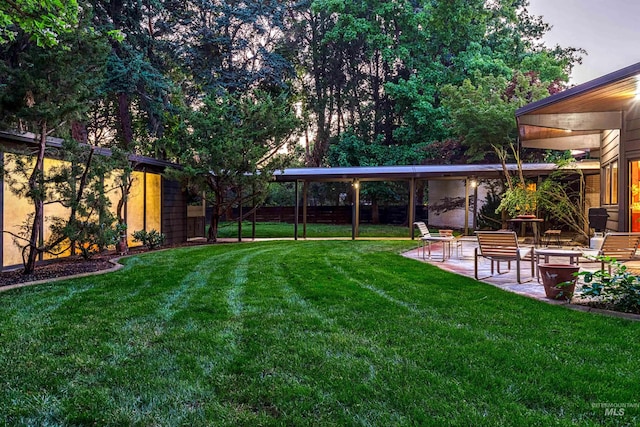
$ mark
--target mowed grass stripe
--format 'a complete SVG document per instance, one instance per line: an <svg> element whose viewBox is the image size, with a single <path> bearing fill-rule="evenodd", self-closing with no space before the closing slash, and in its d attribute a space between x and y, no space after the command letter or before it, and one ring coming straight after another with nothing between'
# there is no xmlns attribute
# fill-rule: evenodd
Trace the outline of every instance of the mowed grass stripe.
<svg viewBox="0 0 640 427"><path fill-rule="evenodd" d="M246 311L245 334L250 336L243 347L244 355L231 388L237 391L230 398L235 402L243 402L237 407L245 409L237 414L245 421L258 422L270 414L312 410L319 407L318 399L324 402L335 402L334 387L328 387L336 378L330 378L336 369L341 377L341 384L346 385L344 376L349 375L356 378L358 382L372 380L375 376L375 366L363 355L351 351L355 341L360 339L341 327L331 318L327 317L294 292L286 277L290 259L298 254L299 245L279 254L280 264L274 263L272 258L256 257L251 264L254 268L251 273L245 303L252 308ZM330 419L320 418L315 422L335 422L342 417L343 422L353 419L346 405L324 406L323 411L332 414ZM264 388L280 390L278 394L257 400L250 397L258 390ZM388 414L393 409L385 409Z"/></svg>
<svg viewBox="0 0 640 427"><path fill-rule="evenodd" d="M393 344L395 337L387 335L382 331L386 325L394 323L394 318L407 319L416 319L416 315L405 318L407 314L406 306L402 304L395 309L387 307L381 312L379 304L388 305L385 297L380 302L379 293L374 293L374 300L361 292L359 280L341 280L337 278L345 273L346 269L339 264L334 264L341 259L340 253L335 251L320 258L331 269L321 268L320 276L329 272L324 283L318 286L326 290L332 287L334 282L338 283L336 291L340 297L329 301L341 303L333 307L322 307L321 312L334 312L335 323L341 326L342 349L334 349L332 354L342 356L328 372L335 371L346 379L342 386L349 384L362 388L361 392L368 395L367 401L375 402L376 409L368 407L363 412L357 399L347 397L346 412L363 421L375 419L381 413L387 414L383 421L392 423L404 419L412 410L401 398L395 402L394 395L402 394L401 390L390 393L386 386L388 377L396 381L406 379L408 384L416 380L423 380L418 387L409 390L411 406L423 403L422 408L426 409L439 399L430 392L431 385L439 384L443 393L451 397L455 396L455 390L447 384L448 378L442 377L428 369L421 369L420 360L412 357L405 347ZM367 362L361 371L362 377L375 379L374 387L366 388L362 379L350 375L354 370L344 359L353 359L352 354ZM353 263L349 265L351 275L370 278L371 274L353 268L354 265L364 265L370 268L372 266L353 254L357 251L357 246L352 245L349 249L348 257ZM313 277L313 272L306 269L304 277ZM418 325L413 325L405 333L412 329L424 329ZM396 407L395 411L389 409L388 401L394 402L391 407ZM343 297L353 292L357 297L352 298ZM301 280L306 285L316 282L312 279L308 282ZM347 367L347 372L342 371L342 367ZM376 373L375 377L371 375L372 371Z"/></svg>
<svg viewBox="0 0 640 427"><path fill-rule="evenodd" d="M324 409L336 416L340 414L346 417L343 422L357 418L363 420L376 418L373 414L380 413L387 414L386 421L393 422L403 419L403 415L397 413L386 404L388 389L379 385L377 369L388 370L390 364L393 368L390 376L396 376L408 365L416 366L414 362L405 360L400 352L383 347L352 326L357 325L357 320L351 325L343 325L345 319L343 312L328 318L326 309L319 310L312 299L303 299L297 292L294 297L304 314L290 316L290 322L284 322L282 326L287 331L278 331L278 325L272 326L281 342L286 342L290 353L271 359L260 357L255 369L276 366L267 370L268 379L279 378L280 383L287 383L290 388L297 391L296 398L292 400L292 396L285 396L276 403L270 402L270 407L281 408L279 404L289 405L296 401L301 408L316 402L317 395L306 396L305 391L310 392L302 384L312 384L315 391L322 390L323 402L332 403L333 407ZM292 268L292 259L285 256L290 277L288 283L314 283L314 266L311 262L304 268ZM356 392L344 394L341 388L361 387L361 392L370 393L369 399L378 409L368 408L360 413L361 404ZM321 262L324 256L314 244L315 259ZM296 254L305 257L301 246L296 246ZM326 397L336 395L337 390L339 397L337 407L335 401ZM268 348L268 352L274 352L261 340L258 348ZM309 377L299 378L299 372L309 372ZM287 360L295 365L291 367L281 366ZM252 372L251 368L245 367L244 372ZM238 390L249 388L245 385ZM381 396L375 395L379 389ZM262 335L266 334L263 326Z"/></svg>
<svg viewBox="0 0 640 427"><path fill-rule="evenodd" d="M397 255L416 244L408 242L307 242L299 241L222 245L150 253L125 260L130 267L113 274L7 292L0 314L0 374L7 393L0 394L0 413L5 424L204 425L634 425L639 419L630 409L624 419L608 417L590 404L598 402L634 402L639 394L638 323L571 311L523 298ZM27 326L35 329L26 352L3 331L19 336ZM35 313L43 307L48 316L40 318Z"/></svg>
<svg viewBox="0 0 640 427"><path fill-rule="evenodd" d="M510 337L514 335L526 341L529 335L538 336L542 343L533 350L539 357L540 365L533 366L533 373L546 369L557 372L564 372L567 379L573 375L571 368L566 369L571 363L571 357L562 355L566 343L570 343L571 332L570 328L549 340L547 327L532 328L530 317L538 317L538 310L548 323L560 322L556 315L569 318L569 323L578 325L585 320L617 324L616 319L605 319L573 312L502 292L489 286L448 274L448 279L431 289L419 288L414 300L427 302L434 298L439 305L449 302L449 315L439 315L434 328L421 328L419 323L400 323L406 329L396 328L399 324L389 317L392 312L385 310L380 322L392 328L381 335L388 339L406 337L396 345L410 355L412 346L423 344L432 344L416 348L417 354L432 355L433 359L426 358L430 363L444 367L440 373L444 378L451 378L453 374L459 373L462 379L469 377L471 386L478 377L498 379L503 385L502 389L512 393L514 389L510 381L502 381L501 375L494 375L493 370L476 372L467 366L471 363L486 367L497 366L508 371L513 370L517 377L527 377L529 368L512 362L511 358L526 359L529 348L518 348ZM322 287L324 292L330 289L331 276L315 278L314 272L307 268L293 268L304 273L302 281L308 289ZM550 409L542 408L540 412L551 415L565 410L562 396L565 391L560 389L557 394L550 392ZM527 405L532 406L535 412L539 407L540 396L536 389L523 397L512 401L515 406L524 401L521 412L528 413ZM473 297L475 292L481 293L476 302L473 298L471 306L458 298L464 293L466 285L473 291L466 298ZM479 387L470 387L469 400L474 401L476 396L487 395L483 384ZM515 304L507 313L490 308L496 305L501 308ZM634 378L632 370L627 370L627 382ZM577 404L588 412L589 406L578 400ZM481 320L475 324L471 318L478 313ZM472 356L477 360L469 360L468 351L478 352ZM493 301L498 297L505 297L506 303ZM339 305L333 310L343 311L345 306ZM353 299L347 299L351 305L358 303ZM352 259L352 252L343 255ZM306 300L317 300L311 295ZM442 328L444 320L448 328ZM373 268L369 262L366 268ZM337 299L327 299L333 303ZM559 384L566 383L560 379ZM348 292L343 289L339 293ZM487 302L487 295L491 297Z"/></svg>

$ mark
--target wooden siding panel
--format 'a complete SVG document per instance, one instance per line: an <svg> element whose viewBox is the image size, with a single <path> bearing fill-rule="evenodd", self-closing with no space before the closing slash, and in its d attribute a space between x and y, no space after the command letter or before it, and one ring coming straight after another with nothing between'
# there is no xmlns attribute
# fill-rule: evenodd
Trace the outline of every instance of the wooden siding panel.
<svg viewBox="0 0 640 427"><path fill-rule="evenodd" d="M640 140L640 129L635 129L631 130L627 130L625 133L625 139L627 142L635 140Z"/></svg>
<svg viewBox="0 0 640 427"><path fill-rule="evenodd" d="M610 231L625 231L620 229L619 216L619 207L607 207L607 213L609 217L607 221L606 229Z"/></svg>
<svg viewBox="0 0 640 427"><path fill-rule="evenodd" d="M605 164L617 158L618 157L620 141L620 134L619 130L611 130L609 131L604 131L603 136L601 153L601 163Z"/></svg>
<svg viewBox="0 0 640 427"><path fill-rule="evenodd" d="M640 151L640 139L638 140L627 141L625 144L626 157L629 159L633 158L631 157L638 158L638 156L633 156L628 153L632 152L636 152Z"/></svg>
<svg viewBox="0 0 640 427"><path fill-rule="evenodd" d="M170 180L163 178L162 185L162 231L166 236L166 244L172 244L181 243L187 241L187 200L186 193L183 191L179 182Z"/></svg>
<svg viewBox="0 0 640 427"><path fill-rule="evenodd" d="M630 117L625 120L625 129L626 131L630 131L640 129L640 117Z"/></svg>

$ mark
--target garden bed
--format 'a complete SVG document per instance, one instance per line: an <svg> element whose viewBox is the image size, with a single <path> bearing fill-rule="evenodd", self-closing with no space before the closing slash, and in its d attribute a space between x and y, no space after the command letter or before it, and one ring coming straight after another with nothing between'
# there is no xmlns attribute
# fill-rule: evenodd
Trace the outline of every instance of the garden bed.
<svg viewBox="0 0 640 427"><path fill-rule="evenodd" d="M73 276L80 274L96 272L109 269L114 266L113 260L119 258L120 254L115 251L108 251L95 255L89 259L84 259L79 256L73 256L46 261L37 265L33 274L23 275L23 268L19 267L14 270L6 271L0 273L0 288L7 286L23 283L45 280L50 280ZM162 248L173 248L187 246L201 245L206 243L200 242L185 242L185 243L173 245L167 245ZM129 248L129 256L148 251L142 247Z"/></svg>

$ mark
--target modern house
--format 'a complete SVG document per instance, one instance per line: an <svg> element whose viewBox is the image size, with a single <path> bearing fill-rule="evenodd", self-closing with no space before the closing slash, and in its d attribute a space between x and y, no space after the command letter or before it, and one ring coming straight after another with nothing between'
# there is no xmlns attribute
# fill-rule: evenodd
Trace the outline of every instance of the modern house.
<svg viewBox="0 0 640 427"><path fill-rule="evenodd" d="M136 166L132 175L133 181L124 209L128 231L129 243L132 243L131 233L138 230L156 230L165 234L167 244L183 242L187 240L187 197L178 182L166 179L161 173L168 167L176 167L171 163L143 156L131 156L130 161ZM19 198L10 190L7 180L3 180L0 190L0 226L3 231L0 249L0 257L3 269L22 264L22 257L11 233L18 234L23 223L33 213L33 206L28 200ZM0 132L1 161L5 166L10 165L26 149L35 144L33 135L24 135L7 132ZM42 232L45 241L49 235L49 226L53 217L65 217L69 210L59 204L46 204L42 220L43 225ZM44 171L62 164L61 161L54 156L45 157ZM56 138L48 138L47 147L60 148L62 141ZM114 210L119 197L116 191L108 193ZM106 188L114 188L108 181L114 178L104 177ZM100 149L98 155L110 155L109 150ZM47 259L52 255L45 255L41 259Z"/></svg>
<svg viewBox="0 0 640 427"><path fill-rule="evenodd" d="M600 164L599 184L600 188L599 206L606 209L608 215L607 230L640 232L640 62L525 106L516 111L516 118L519 129L519 141L522 147L562 150L578 150L586 152L590 158L598 159Z"/></svg>

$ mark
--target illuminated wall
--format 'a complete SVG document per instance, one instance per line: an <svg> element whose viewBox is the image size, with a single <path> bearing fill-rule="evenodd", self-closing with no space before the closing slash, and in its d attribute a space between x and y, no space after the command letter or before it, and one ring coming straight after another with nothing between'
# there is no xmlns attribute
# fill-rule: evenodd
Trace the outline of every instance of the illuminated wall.
<svg viewBox="0 0 640 427"><path fill-rule="evenodd" d="M3 230L9 232L19 234L21 225L32 215L34 211L33 206L28 199L21 199L12 193L6 179L3 183ZM22 258L20 250L14 243L14 239L7 233L3 233L3 266L10 265L18 265L22 264ZM5 163L5 167L7 171L13 170L15 166L15 160L17 156L9 154L4 154Z"/></svg>
<svg viewBox="0 0 640 427"><path fill-rule="evenodd" d="M58 218L69 219L70 209L59 203L54 203L52 204L45 204L44 209L44 218L43 241L48 242L51 236L50 226L53 218ZM49 159L44 159L44 165L45 177L55 168L58 168L70 164L67 162L63 162L59 160ZM67 250L59 254L54 255L46 253L44 255L44 259L50 259L70 255L70 249ZM69 241L67 241L61 245L69 247Z"/></svg>
<svg viewBox="0 0 640 427"><path fill-rule="evenodd" d="M132 176L133 180L133 184L127 202L126 215L128 230L128 243L135 245L140 243L133 243L132 236L133 232L141 230L145 230L149 231L153 229L161 232L161 175L145 172L134 172Z"/></svg>
<svg viewBox="0 0 640 427"><path fill-rule="evenodd" d="M144 198L145 194L144 181L145 172L133 172L132 176L133 182L127 199L126 210L126 218L128 238L128 245L136 245L140 243L133 243L132 233L139 230L145 229L144 224Z"/></svg>
<svg viewBox="0 0 640 427"><path fill-rule="evenodd" d="M630 201L630 225L629 230L632 232L640 232L640 161L631 161L629 164L629 175L630 183L629 181Z"/></svg>
<svg viewBox="0 0 640 427"><path fill-rule="evenodd" d="M140 172L134 172L132 176L134 181L126 205L126 219L128 226L128 237L129 244L133 244L131 235L135 231L145 229L149 231L153 229L161 231L161 202L162 178L159 174ZM3 184L3 230L16 234L20 234L20 228L33 212L33 205L28 199L20 198L13 194L6 180ZM18 246L14 244L14 239L7 233L3 233L2 242L3 253L2 260L2 266L22 265L22 260L21 252ZM68 218L69 209L59 204L47 204L44 208L44 217L43 238L45 242L51 235L49 227L53 217ZM116 214L117 204L121 196L120 190L117 186L117 173L105 177L105 186L111 205L111 211ZM6 153L4 157L6 170L11 172L15 167L16 155ZM65 165L62 161L51 159L45 159L44 167L45 173L53 168ZM57 256L67 256L71 253L67 251ZM45 259L55 257L48 254L44 254Z"/></svg>
<svg viewBox="0 0 640 427"><path fill-rule="evenodd" d="M120 181L117 172L114 172L104 178L104 188L108 199L110 203L110 207L109 211L117 218L117 207L118 203L121 198L121 190L118 184Z"/></svg>

